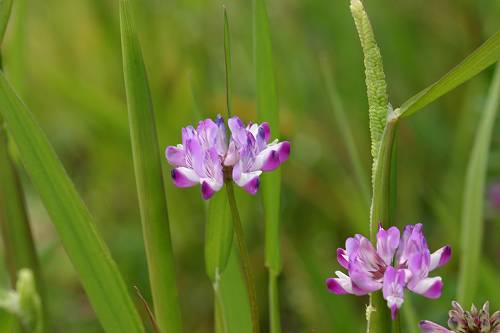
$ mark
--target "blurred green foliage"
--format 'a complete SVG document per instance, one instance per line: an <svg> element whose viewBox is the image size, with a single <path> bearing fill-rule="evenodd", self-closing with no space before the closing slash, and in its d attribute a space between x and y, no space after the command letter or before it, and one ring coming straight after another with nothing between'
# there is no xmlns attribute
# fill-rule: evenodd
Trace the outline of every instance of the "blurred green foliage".
<svg viewBox="0 0 500 333"><path fill-rule="evenodd" d="M283 168L281 241L283 261L280 292L284 332L360 332L364 324L364 298L328 295L323 281L338 268L334 252L352 233L368 233L368 207L349 162L349 155L335 119L320 71L319 57L327 58L368 178L370 167L370 151L367 108L361 51L347 0L277 0L268 2L280 110L281 136L292 141L292 156ZM13 23L8 29L2 51L6 73L41 124L83 196L130 287L136 285L146 292L148 280L132 161L121 63L118 2L113 0L17 0L14 5ZM478 116L482 112L492 72L492 68L414 116L401 121L398 136L398 189L396 220L399 226L423 221L431 251L447 243L454 247L454 259L438 272L445 282L444 295L437 301L411 296L418 318L444 322L456 289L460 220L464 175ZM207 116L225 113L225 91L222 2L211 0L133 1L152 92L161 148L180 142L180 128ZM500 27L500 1L483 0L401 1L365 0L365 6L370 16L384 60L390 100L396 106L440 77ZM170 168L164 163L173 246L186 332L209 332L213 329L212 288L204 268L204 244L205 208L197 188L183 190L174 188L168 178ZM58 332L73 333L102 331L39 198L23 173L30 215L45 277L52 315ZM253 63L251 1L225 3L231 20L233 112L247 120L255 120L255 78ZM267 273L264 266L264 230L261 198L237 192L251 254L263 321L267 321ZM499 309L500 211L487 204L477 305L489 298L492 309ZM496 119L486 185L500 181L500 122Z"/></svg>

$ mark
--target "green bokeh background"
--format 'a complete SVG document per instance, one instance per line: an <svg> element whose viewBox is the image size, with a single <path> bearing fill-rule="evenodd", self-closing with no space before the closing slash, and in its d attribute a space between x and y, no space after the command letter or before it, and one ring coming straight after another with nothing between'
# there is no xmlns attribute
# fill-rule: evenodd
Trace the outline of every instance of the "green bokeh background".
<svg viewBox="0 0 500 333"><path fill-rule="evenodd" d="M361 195L322 80L319 58L326 59L331 67L369 182L370 162L368 121L361 49L346 0L268 0L279 101L282 138L292 141L292 155L283 168L281 245L284 267L280 280L283 332L363 332L365 298L332 295L327 292L323 281L339 268L334 253L352 233L368 233L368 204ZM149 301L147 272L135 186L122 73L117 0L17 0L3 48L5 72L43 127L93 215L129 286L138 285ZM401 122L398 137L397 225L423 222L431 251L450 243L455 251L450 264L436 272L446 281L442 298L436 301L410 295L419 319L430 319L445 323L450 302L455 296L458 267L460 223L464 174L478 118L483 108L492 70L488 70L416 115ZM138 0L133 3L154 102L161 148L180 142L180 128L225 111L225 96L222 0ZM396 106L441 76L500 27L500 0L365 0L365 6L372 21L384 60L391 104ZM169 179L169 166L164 162L172 237L186 332L211 332L213 327L213 299L211 286L205 273L203 249L205 214L198 187L186 190L174 188ZM49 293L50 308L57 332L102 332L75 273L41 202L23 173L31 221ZM252 34L251 1L226 1L231 27L234 113L248 121L256 119ZM500 306L500 208L491 205L485 192L485 230L477 303L490 300L493 311ZM238 192L256 279L263 323L267 324L267 273L264 266L263 214L260 196L252 197ZM496 121L486 184L500 183L500 119ZM1 274L4 286L8 284L5 274Z"/></svg>

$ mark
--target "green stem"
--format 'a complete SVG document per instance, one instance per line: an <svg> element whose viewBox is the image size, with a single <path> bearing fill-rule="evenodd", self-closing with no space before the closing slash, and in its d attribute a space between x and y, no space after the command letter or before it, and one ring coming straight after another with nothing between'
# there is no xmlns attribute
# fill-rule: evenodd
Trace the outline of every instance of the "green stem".
<svg viewBox="0 0 500 333"><path fill-rule="evenodd" d="M250 302L252 323L254 333L260 332L259 323L258 305L257 302L255 287L251 270L249 256L245 242L243 229L239 213L236 202L232 181L226 181L226 188L230 207L233 219L234 229L237 241L238 248L241 261L241 268L245 276L245 280Z"/></svg>
<svg viewBox="0 0 500 333"><path fill-rule="evenodd" d="M276 333L281 332L280 311L279 299L278 286L278 278L279 274L275 274L270 269L269 274L269 300L270 322L270 333Z"/></svg>
<svg viewBox="0 0 500 333"><path fill-rule="evenodd" d="M214 325L215 325L214 329L215 333L226 333L228 332L226 316L225 315L224 306L222 296L218 285L214 285Z"/></svg>
<svg viewBox="0 0 500 333"><path fill-rule="evenodd" d="M400 325L400 316L399 316L394 320L392 322L392 333L399 333L401 332Z"/></svg>
<svg viewBox="0 0 500 333"><path fill-rule="evenodd" d="M377 224L388 224L390 214L391 184L391 169L394 141L399 115L397 111L390 111L384 131L377 157L374 162L373 187L373 192L371 209L370 214L370 235L372 242L376 242ZM370 303L367 312L367 333L385 333L389 332L391 327L389 310L386 305L381 293L377 292L370 295Z"/></svg>

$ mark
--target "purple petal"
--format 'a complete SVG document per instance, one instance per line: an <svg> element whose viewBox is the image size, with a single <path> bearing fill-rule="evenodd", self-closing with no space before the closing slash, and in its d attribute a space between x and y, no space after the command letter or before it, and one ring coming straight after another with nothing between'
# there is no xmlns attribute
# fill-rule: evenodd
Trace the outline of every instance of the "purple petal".
<svg viewBox="0 0 500 333"><path fill-rule="evenodd" d="M181 144L176 146L168 146L166 149L166 158L169 163L170 164L175 167L184 166L186 166L184 148Z"/></svg>
<svg viewBox="0 0 500 333"><path fill-rule="evenodd" d="M337 260L341 266L342 266L348 270L349 262L348 256L346 250L342 249L343 248L338 248L337 251Z"/></svg>
<svg viewBox="0 0 500 333"><path fill-rule="evenodd" d="M405 271L401 269L396 269L391 266L388 266L384 274L383 283L383 296L386 301L388 306L391 310L391 314L393 321L396 317L397 311L401 306L404 300L405 273Z"/></svg>
<svg viewBox="0 0 500 333"><path fill-rule="evenodd" d="M289 157L291 150L291 145L288 141L284 141L282 142L277 144L277 150L279 154L280 163L282 163L286 161Z"/></svg>
<svg viewBox="0 0 500 333"><path fill-rule="evenodd" d="M231 141L233 142L230 142L229 147L225 156L223 164L226 166L234 166L238 160L239 156L236 146L235 142Z"/></svg>
<svg viewBox="0 0 500 333"><path fill-rule="evenodd" d="M390 307L391 313L391 318L392 320L396 320L397 315L398 311L398 308L396 304L394 304Z"/></svg>
<svg viewBox="0 0 500 333"><path fill-rule="evenodd" d="M279 153L273 150L266 149L258 155L256 156L255 167L257 169L259 169L266 172L274 170L280 166L280 164Z"/></svg>
<svg viewBox="0 0 500 333"><path fill-rule="evenodd" d="M399 230L395 227L391 227L386 232L380 225L377 235L377 252L387 265L391 264L393 260L393 257L399 245L400 234Z"/></svg>
<svg viewBox="0 0 500 333"><path fill-rule="evenodd" d="M259 135L261 135L265 142L269 142L270 138L270 127L268 123L266 122L264 122L260 125L259 130Z"/></svg>
<svg viewBox="0 0 500 333"><path fill-rule="evenodd" d="M368 291L361 290L360 288L353 284L353 283L349 276L339 271L336 271L337 278L328 278L326 281L327 287L329 291L335 294L354 294L359 296L368 294Z"/></svg>
<svg viewBox="0 0 500 333"><path fill-rule="evenodd" d="M210 199L214 194L216 191L207 181L203 181L201 187L201 191L203 199L206 200Z"/></svg>
<svg viewBox="0 0 500 333"><path fill-rule="evenodd" d="M196 137L197 134L195 130L192 126L188 126L184 128L182 128L182 143L184 147L186 147L187 141L195 137Z"/></svg>
<svg viewBox="0 0 500 333"><path fill-rule="evenodd" d="M421 331L421 333L453 333L453 331L451 331L445 328L430 321L425 320L421 320L419 324Z"/></svg>
<svg viewBox="0 0 500 333"><path fill-rule="evenodd" d="M199 177L194 171L194 170L184 167L179 167L171 170L171 177L173 182L175 186L182 188L190 187L195 185L199 183Z"/></svg>
<svg viewBox="0 0 500 333"><path fill-rule="evenodd" d="M407 285L409 289L414 292L422 295L428 298L435 299L440 298L443 286L442 281L440 277L434 277L432 278L426 278L421 280L416 283Z"/></svg>
<svg viewBox="0 0 500 333"><path fill-rule="evenodd" d="M258 176L256 177L255 177L248 182L243 187L245 190L246 191L252 195L255 195L257 192L259 188L260 184L260 180Z"/></svg>
<svg viewBox="0 0 500 333"><path fill-rule="evenodd" d="M451 247L449 246L445 246L431 254L430 258L430 262L429 271L431 271L446 264L449 260L451 257Z"/></svg>
<svg viewBox="0 0 500 333"><path fill-rule="evenodd" d="M246 141L246 132L247 132L243 123L239 117L235 116L228 120L228 125L231 131L232 136L231 136L234 141L239 145L244 145Z"/></svg>
<svg viewBox="0 0 500 333"><path fill-rule="evenodd" d="M345 294L349 294L349 292L341 286L340 279L334 278L328 278L326 281L327 287L329 291L335 294L340 295Z"/></svg>

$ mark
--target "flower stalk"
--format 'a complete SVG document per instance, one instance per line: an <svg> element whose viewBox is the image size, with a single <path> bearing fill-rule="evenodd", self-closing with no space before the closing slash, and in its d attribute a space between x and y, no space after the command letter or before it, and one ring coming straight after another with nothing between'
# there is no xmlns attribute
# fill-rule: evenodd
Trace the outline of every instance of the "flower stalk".
<svg viewBox="0 0 500 333"><path fill-rule="evenodd" d="M244 237L244 233L235 197L232 181L226 181L226 188L231 212L233 219L233 224L239 253L240 257L241 267L245 277L245 281L248 293L250 303L253 332L256 333L260 332L259 315L258 306L254 282L251 270L249 255Z"/></svg>

